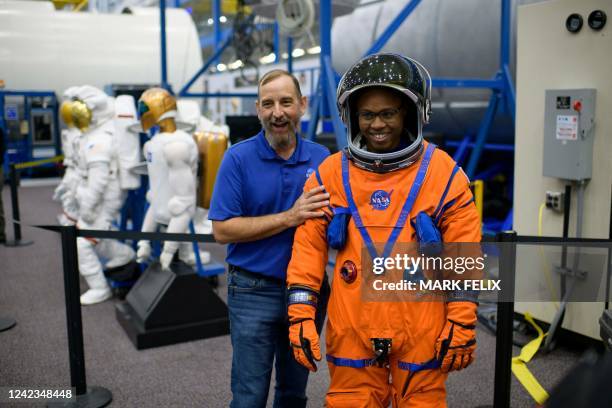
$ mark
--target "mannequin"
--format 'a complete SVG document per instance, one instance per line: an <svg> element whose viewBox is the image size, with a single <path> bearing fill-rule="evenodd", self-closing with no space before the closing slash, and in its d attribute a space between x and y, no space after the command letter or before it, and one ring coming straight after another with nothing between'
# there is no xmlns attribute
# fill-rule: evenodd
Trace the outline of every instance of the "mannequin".
<svg viewBox="0 0 612 408"><path fill-rule="evenodd" d="M114 112L114 101L102 91L86 84L75 91L71 108L74 124L82 133L79 145L78 163L79 173L82 177L76 190L76 198L79 209L78 228L83 229L111 230L113 222L117 219L127 193L120 187L117 143L115 139ZM108 239L96 239L80 237L77 240L79 269L90 289L80 297L81 305L91 305L107 300L113 295L104 275L101 258L107 260L103 268L117 268L128 264L134 257L134 252L131 247L116 240Z"/></svg>
<svg viewBox="0 0 612 408"><path fill-rule="evenodd" d="M76 91L77 87L73 87L66 90L64 94L64 100L60 107L60 116L67 128L61 130L61 141L64 158L63 163L65 170L64 175L60 183L54 192L53 200L61 202L63 212L57 216L58 222L62 225L75 225L78 218L78 206L76 200L76 189L80 178L77 171L78 142L80 137L80 131L74 124L72 118L72 106L71 95Z"/></svg>
<svg viewBox="0 0 612 408"><path fill-rule="evenodd" d="M143 152L147 163L150 185L146 198L150 205L146 213L142 228L142 232L154 232L159 227L166 227L167 233L186 233L196 208L196 178L198 162L198 150L192 136L177 128L175 120L177 113L176 99L166 90L159 88L151 88L143 93L139 101L138 109L143 130L147 131L155 125L159 126L159 132L143 146ZM160 257L160 263L163 269L169 269L175 253L179 251L179 258L188 262L193 255L190 242L181 242L165 241ZM145 262L151 255L150 241L142 240L138 242L137 262Z"/></svg>

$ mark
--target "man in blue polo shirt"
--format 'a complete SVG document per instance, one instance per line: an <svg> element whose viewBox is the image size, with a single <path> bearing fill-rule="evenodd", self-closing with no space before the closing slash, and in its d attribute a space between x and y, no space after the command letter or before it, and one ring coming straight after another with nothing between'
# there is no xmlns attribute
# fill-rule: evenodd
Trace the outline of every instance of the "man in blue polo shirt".
<svg viewBox="0 0 612 408"><path fill-rule="evenodd" d="M260 80L256 108L263 130L255 136L231 147L225 154L217 176L209 213L215 238L220 243L229 243L226 260L229 266L228 285L228 303L233 351L231 382L233 408L254 408L266 406L273 363L276 371L274 407L306 407L305 392L309 372L293 359L288 339L286 288L286 272L291 254L295 228L307 219L324 216L321 208L328 205L329 195L323 191L322 186L303 193L304 182L330 153L325 147L301 138L298 133L300 119L307 106L306 98L302 96L298 81L288 72L281 70L267 72ZM319 331L322 326L329 286L326 280L321 289L321 315L317 316Z"/></svg>

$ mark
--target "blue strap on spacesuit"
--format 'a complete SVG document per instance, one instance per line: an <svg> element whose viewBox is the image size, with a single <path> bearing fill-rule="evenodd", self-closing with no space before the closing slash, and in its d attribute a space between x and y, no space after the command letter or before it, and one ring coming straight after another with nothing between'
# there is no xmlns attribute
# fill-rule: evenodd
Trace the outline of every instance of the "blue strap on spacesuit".
<svg viewBox="0 0 612 408"><path fill-rule="evenodd" d="M445 212L456 203L456 199L452 199L454 200L451 200L442 207L435 219L434 222L437 225L439 225L441 221L441 219Z"/></svg>
<svg viewBox="0 0 612 408"><path fill-rule="evenodd" d="M433 358L425 363L411 363L402 361L398 361L398 368L409 371L412 373L415 373L423 370L434 369L441 367L441 361L437 359Z"/></svg>
<svg viewBox="0 0 612 408"><path fill-rule="evenodd" d="M473 196L472 198L465 203L460 206L459 209L461 209L469 205L470 204L475 202L475 200Z"/></svg>
<svg viewBox="0 0 612 408"><path fill-rule="evenodd" d="M376 359L372 358L360 359L353 359L337 357L327 354L325 359L330 363L340 367L360 368L364 368L377 365L376 363ZM441 361L434 358L424 363L411 363L402 361L398 361L398 368L415 373L420 371L439 368L441 365Z"/></svg>
<svg viewBox="0 0 612 408"><path fill-rule="evenodd" d="M431 158L436 147L434 144L429 144L414 182L411 188L409 195L396 224L385 246L384 250L383 257L387 258L392 250L395 243L401 231L404 227L424 181Z"/></svg>
<svg viewBox="0 0 612 408"><path fill-rule="evenodd" d="M449 191L454 177L460 168L457 164L452 171L444 191L436 208L431 216L423 211L417 215L412 223L415 231L420 253L429 256L435 256L440 254L442 250L442 237L438 227L444 212L454 204L456 200L454 199L445 204L443 204Z"/></svg>
<svg viewBox="0 0 612 408"><path fill-rule="evenodd" d="M338 250L343 248L346 242L347 236L348 224L350 220L351 213L349 209L345 207L332 207L328 204L328 209L333 213L327 229L327 242L330 247ZM317 168L314 173L319 184L323 187L323 183Z"/></svg>
<svg viewBox="0 0 612 408"><path fill-rule="evenodd" d="M331 363L337 366L345 367L358 368L364 368L375 365L375 359L371 358L363 359L354 359L335 357L331 355L327 354L326 356L326 360Z"/></svg>
<svg viewBox="0 0 612 408"><path fill-rule="evenodd" d="M437 207L432 215L435 221L435 224L438 225L441 218L444 213L448 208L454 204L455 200L452 200L444 206L444 202L452 184L453 179L459 170L461 168L456 164L452 171L444 191Z"/></svg>
<svg viewBox="0 0 612 408"><path fill-rule="evenodd" d="M382 257L388 257L401 231L404 227L406 222L424 181L431 158L436 147L434 144L430 143L427 148L408 196L405 202L399 217L385 245L383 252ZM349 168L347 156L342 154L342 175L345 192L351 213L366 245L372 259L378 258L378 255L371 238L366 228L363 223L357 207L354 201L350 184L349 175Z"/></svg>
<svg viewBox="0 0 612 408"><path fill-rule="evenodd" d="M417 214L414 224L419 251L419 253L429 256L434 256L439 255L442 251L442 236L434 221L426 212L422 211Z"/></svg>
<svg viewBox="0 0 612 408"><path fill-rule="evenodd" d="M332 248L338 250L342 249L345 245L348 234L348 224L350 220L351 214L350 210L345 207L335 207L333 210L333 216L328 226L327 233L327 237L328 245Z"/></svg>
<svg viewBox="0 0 612 408"><path fill-rule="evenodd" d="M319 173L318 169L316 169L315 172L315 176L320 186L323 186L325 188ZM328 204L328 209L333 212L333 208L329 205Z"/></svg>

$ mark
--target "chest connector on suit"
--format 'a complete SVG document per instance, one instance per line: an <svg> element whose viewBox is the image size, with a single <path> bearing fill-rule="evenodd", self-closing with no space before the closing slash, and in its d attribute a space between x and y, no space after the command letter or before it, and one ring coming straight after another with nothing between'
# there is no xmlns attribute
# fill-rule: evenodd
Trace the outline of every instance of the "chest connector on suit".
<svg viewBox="0 0 612 408"><path fill-rule="evenodd" d="M340 270L340 275L343 280L347 283L351 284L352 283L356 280L357 276L357 268L354 262L350 261L351 260L346 260L343 264Z"/></svg>

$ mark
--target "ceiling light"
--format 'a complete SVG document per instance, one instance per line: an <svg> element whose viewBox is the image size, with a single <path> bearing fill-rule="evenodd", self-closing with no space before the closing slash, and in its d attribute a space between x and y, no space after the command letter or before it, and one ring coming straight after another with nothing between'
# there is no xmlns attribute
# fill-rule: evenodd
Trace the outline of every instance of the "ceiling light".
<svg viewBox="0 0 612 408"><path fill-rule="evenodd" d="M267 55L260 58L259 60L261 64L269 64L275 62L276 58L276 57L275 53L271 53Z"/></svg>
<svg viewBox="0 0 612 408"><path fill-rule="evenodd" d="M227 68L227 66L225 64L221 63L217 65L217 70L221 72L226 70Z"/></svg>
<svg viewBox="0 0 612 408"><path fill-rule="evenodd" d="M232 70L238 69L244 65L242 61L241 60L237 60L233 62L229 64L228 63L228 68Z"/></svg>
<svg viewBox="0 0 612 408"><path fill-rule="evenodd" d="M319 54L321 51L321 47L319 46L316 46L309 48L307 51L308 54Z"/></svg>

